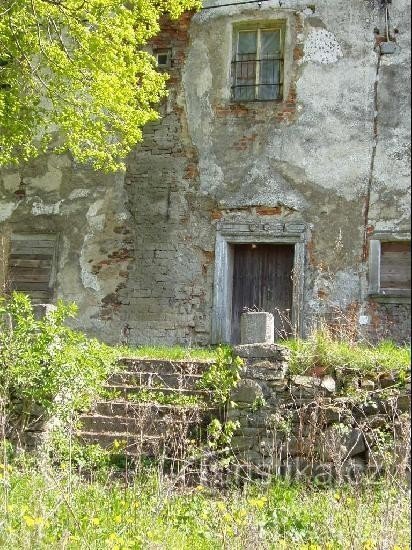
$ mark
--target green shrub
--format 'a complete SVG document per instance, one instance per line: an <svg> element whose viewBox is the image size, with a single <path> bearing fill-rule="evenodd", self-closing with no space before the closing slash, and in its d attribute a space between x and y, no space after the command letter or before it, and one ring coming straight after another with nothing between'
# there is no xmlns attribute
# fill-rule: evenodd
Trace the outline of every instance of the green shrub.
<svg viewBox="0 0 412 550"><path fill-rule="evenodd" d="M35 317L32 305L28 297L20 293L13 293L9 299L3 298L0 303L0 398L6 418L17 417L20 432L24 432L31 418L41 410L47 415L54 415L64 420L73 419L77 411L87 408L102 388L104 382L113 370L117 353L110 347L67 327L64 323L67 318L74 317L76 313L76 306L59 301L55 310L38 321Z"/></svg>
<svg viewBox="0 0 412 550"><path fill-rule="evenodd" d="M224 346L217 348L215 361L207 371L202 376L197 385L198 389L211 391L213 395L213 399L216 404L224 404L228 401L231 391L237 384L240 378L240 370L243 364L242 359L234 356L232 349Z"/></svg>

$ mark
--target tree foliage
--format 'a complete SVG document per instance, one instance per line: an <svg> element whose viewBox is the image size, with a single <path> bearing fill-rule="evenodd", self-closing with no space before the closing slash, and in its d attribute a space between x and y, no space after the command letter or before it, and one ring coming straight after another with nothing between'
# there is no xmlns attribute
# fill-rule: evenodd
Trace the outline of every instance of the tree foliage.
<svg viewBox="0 0 412 550"><path fill-rule="evenodd" d="M154 106L165 94L165 76L157 71L154 57L141 48L159 31L159 18L165 13L177 19L184 11L198 7L198 0L0 0L0 167L28 160L47 150L59 153L70 151L77 162L90 164L94 169L113 171L124 167L122 161L130 150L141 138L143 125L158 118Z"/></svg>

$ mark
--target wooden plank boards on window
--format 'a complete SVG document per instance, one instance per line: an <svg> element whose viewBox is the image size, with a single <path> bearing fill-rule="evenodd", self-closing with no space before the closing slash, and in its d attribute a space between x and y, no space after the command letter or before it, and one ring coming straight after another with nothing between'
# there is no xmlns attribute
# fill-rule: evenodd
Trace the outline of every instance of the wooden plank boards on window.
<svg viewBox="0 0 412 550"><path fill-rule="evenodd" d="M51 300L53 291L57 237L55 234L21 234L12 234L8 267L8 281L11 289L23 292L29 295L34 303L46 303Z"/></svg>
<svg viewBox="0 0 412 550"><path fill-rule="evenodd" d="M380 289L410 289L411 283L411 253L410 242L404 241L396 241L392 242L381 242Z"/></svg>

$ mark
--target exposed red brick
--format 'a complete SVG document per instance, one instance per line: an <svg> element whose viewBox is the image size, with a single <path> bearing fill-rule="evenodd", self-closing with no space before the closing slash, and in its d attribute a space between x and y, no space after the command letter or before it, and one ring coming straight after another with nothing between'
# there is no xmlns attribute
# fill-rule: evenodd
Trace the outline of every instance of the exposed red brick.
<svg viewBox="0 0 412 550"><path fill-rule="evenodd" d="M228 105L216 105L214 110L217 117L222 118L229 117L227 116L242 117L247 116L252 114L256 114L256 111L249 109L243 104L232 104Z"/></svg>
<svg viewBox="0 0 412 550"><path fill-rule="evenodd" d="M277 206L275 207L260 207L256 208L256 213L259 215L269 216L280 215L282 210L281 207Z"/></svg>
<svg viewBox="0 0 412 550"><path fill-rule="evenodd" d="M303 58L304 53L303 48L302 46L295 46L294 50L293 51L293 60L296 61L297 61Z"/></svg>
<svg viewBox="0 0 412 550"><path fill-rule="evenodd" d="M218 210L213 210L211 213L211 218L215 220L219 220L222 219L223 215L222 211Z"/></svg>
<svg viewBox="0 0 412 550"><path fill-rule="evenodd" d="M202 250L202 255L203 255L205 259L205 263L209 264L213 262L215 255L216 254L212 251L210 251Z"/></svg>
<svg viewBox="0 0 412 550"><path fill-rule="evenodd" d="M303 32L304 30L304 19L302 15L303 14L297 13L295 15L295 29L298 34Z"/></svg>
<svg viewBox="0 0 412 550"><path fill-rule="evenodd" d="M315 266L317 265L317 261L316 259L314 250L315 250L314 242L313 240L309 240L307 244L307 251L309 262L310 265Z"/></svg>
<svg viewBox="0 0 412 550"><path fill-rule="evenodd" d="M185 172L185 177L192 180L198 177L199 175L199 170L197 164L191 163L187 165Z"/></svg>

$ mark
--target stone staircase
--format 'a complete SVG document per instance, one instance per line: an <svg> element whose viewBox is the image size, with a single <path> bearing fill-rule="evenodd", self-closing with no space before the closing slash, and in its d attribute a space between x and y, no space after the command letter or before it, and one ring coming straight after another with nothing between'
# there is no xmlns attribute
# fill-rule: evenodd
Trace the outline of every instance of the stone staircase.
<svg viewBox="0 0 412 550"><path fill-rule="evenodd" d="M183 458L192 440L200 440L206 434L206 427L212 416L216 411L212 404L211 392L196 389L202 375L210 366L211 362L187 360L179 361L123 358L119 362L122 369L109 379L106 388L110 398L97 402L92 410L81 417L81 428L78 435L85 444L98 444L104 448L134 457L165 457L170 459Z"/></svg>

